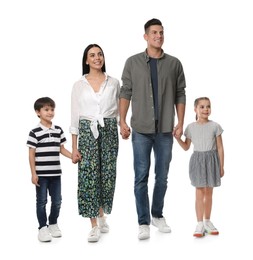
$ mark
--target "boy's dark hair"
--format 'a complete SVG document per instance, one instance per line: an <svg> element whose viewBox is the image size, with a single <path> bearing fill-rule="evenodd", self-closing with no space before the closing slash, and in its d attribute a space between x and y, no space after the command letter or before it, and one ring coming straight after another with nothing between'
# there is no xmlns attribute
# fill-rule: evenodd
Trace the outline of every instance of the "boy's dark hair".
<svg viewBox="0 0 253 260"><path fill-rule="evenodd" d="M154 18L150 20L145 23L144 28L145 33L147 33L150 26L154 25L158 25L162 26L162 22L158 19Z"/></svg>
<svg viewBox="0 0 253 260"><path fill-rule="evenodd" d="M55 104L54 100L50 99L52 98L47 97L43 97L38 99L37 99L34 104L34 110L36 111L40 111L41 108L47 105L53 108L55 108Z"/></svg>
<svg viewBox="0 0 253 260"><path fill-rule="evenodd" d="M104 53L101 47L97 44L89 44L84 51L83 55L82 64L82 75L88 74L90 70L89 64L88 66L86 63L88 52L91 48L96 47L100 49L102 52L104 58ZM102 67L102 72L106 72L105 63L105 59L104 61L104 65Z"/></svg>

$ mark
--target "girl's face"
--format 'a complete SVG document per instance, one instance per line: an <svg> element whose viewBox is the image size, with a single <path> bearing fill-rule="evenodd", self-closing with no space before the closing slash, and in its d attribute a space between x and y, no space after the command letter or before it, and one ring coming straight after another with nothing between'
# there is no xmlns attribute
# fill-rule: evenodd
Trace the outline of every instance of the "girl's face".
<svg viewBox="0 0 253 260"><path fill-rule="evenodd" d="M211 113L211 104L209 100L206 100L202 99L204 100L199 100L198 104L195 108L194 110L196 113L198 120L206 121Z"/></svg>
<svg viewBox="0 0 253 260"><path fill-rule="evenodd" d="M87 58L86 63L90 66L90 70L93 69L97 70L101 70L104 64L104 58L103 53L101 49L97 47L92 47L88 52L87 54Z"/></svg>

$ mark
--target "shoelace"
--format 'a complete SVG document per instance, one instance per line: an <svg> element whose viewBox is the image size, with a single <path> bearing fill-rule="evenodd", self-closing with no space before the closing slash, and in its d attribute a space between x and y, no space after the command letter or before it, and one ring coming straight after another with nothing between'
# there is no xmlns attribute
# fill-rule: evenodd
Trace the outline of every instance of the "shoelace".
<svg viewBox="0 0 253 260"><path fill-rule="evenodd" d="M97 232L98 228L96 227L92 228L92 230L90 232L90 236L97 236Z"/></svg>
<svg viewBox="0 0 253 260"><path fill-rule="evenodd" d="M148 228L144 226L140 226L140 232L143 233L141 232L145 232L149 229Z"/></svg>
<svg viewBox="0 0 253 260"><path fill-rule="evenodd" d="M164 218L160 218L162 219L158 219L160 220L160 224L163 226L167 226L166 222Z"/></svg>
<svg viewBox="0 0 253 260"><path fill-rule="evenodd" d="M196 228L196 231L194 232L201 232L199 233L203 232L203 226L204 225L198 224Z"/></svg>
<svg viewBox="0 0 253 260"><path fill-rule="evenodd" d="M214 226L212 222L206 222L206 224L205 222L206 226L212 230L216 230L216 228Z"/></svg>

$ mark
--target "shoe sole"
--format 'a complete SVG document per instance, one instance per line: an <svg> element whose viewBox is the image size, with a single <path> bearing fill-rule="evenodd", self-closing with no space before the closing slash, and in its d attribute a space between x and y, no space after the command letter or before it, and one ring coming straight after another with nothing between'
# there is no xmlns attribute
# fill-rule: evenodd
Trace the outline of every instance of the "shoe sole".
<svg viewBox="0 0 253 260"><path fill-rule="evenodd" d="M88 238L88 242L98 242L99 238Z"/></svg>
<svg viewBox="0 0 253 260"><path fill-rule="evenodd" d="M207 234L212 235L219 235L219 234L218 230L217 232L211 232L205 231Z"/></svg>
<svg viewBox="0 0 253 260"><path fill-rule="evenodd" d="M145 240L150 238L150 236L145 236L141 237L138 237L139 240Z"/></svg>
<svg viewBox="0 0 253 260"><path fill-rule="evenodd" d="M206 235L204 234L195 234L192 236L199 238L204 237Z"/></svg>
<svg viewBox="0 0 253 260"><path fill-rule="evenodd" d="M53 240L51 239L45 240L37 239L41 242L51 242Z"/></svg>
<svg viewBox="0 0 253 260"><path fill-rule="evenodd" d="M58 238L62 237L62 235L52 235L53 238Z"/></svg>
<svg viewBox="0 0 253 260"><path fill-rule="evenodd" d="M103 233L108 233L109 231L109 229L100 229L100 232Z"/></svg>

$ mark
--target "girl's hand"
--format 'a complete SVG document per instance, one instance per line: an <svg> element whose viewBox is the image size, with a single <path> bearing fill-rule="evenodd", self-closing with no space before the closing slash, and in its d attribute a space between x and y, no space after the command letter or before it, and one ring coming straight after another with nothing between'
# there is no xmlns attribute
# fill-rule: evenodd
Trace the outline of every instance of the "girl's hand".
<svg viewBox="0 0 253 260"><path fill-rule="evenodd" d="M181 137L183 133L183 127L180 125L176 125L173 130L172 134L176 139L181 138Z"/></svg>

